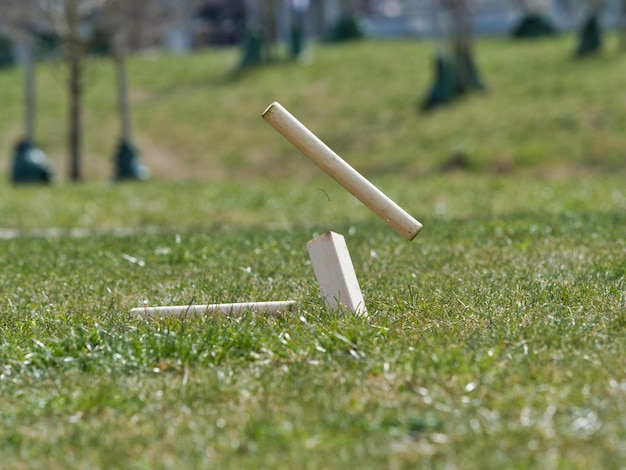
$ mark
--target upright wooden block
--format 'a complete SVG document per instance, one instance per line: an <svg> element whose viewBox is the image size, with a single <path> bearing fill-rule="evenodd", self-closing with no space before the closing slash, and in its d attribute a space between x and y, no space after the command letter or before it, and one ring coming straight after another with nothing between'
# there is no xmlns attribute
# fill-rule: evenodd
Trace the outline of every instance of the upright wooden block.
<svg viewBox="0 0 626 470"><path fill-rule="evenodd" d="M347 309L357 315L367 315L367 311L345 240L343 235L330 231L308 242L307 247L316 278L319 284L324 300L327 309Z"/></svg>

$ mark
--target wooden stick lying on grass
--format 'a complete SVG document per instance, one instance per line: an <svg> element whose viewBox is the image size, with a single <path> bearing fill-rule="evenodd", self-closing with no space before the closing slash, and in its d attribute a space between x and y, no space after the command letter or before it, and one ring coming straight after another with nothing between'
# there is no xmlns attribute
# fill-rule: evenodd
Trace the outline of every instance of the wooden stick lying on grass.
<svg viewBox="0 0 626 470"><path fill-rule="evenodd" d="M277 301L275 302L252 302L197 305L169 306L153 307L141 307L131 309L131 313L136 315L154 318L154 317L177 316L194 316L212 314L217 314L230 315L245 312L272 314L277 315L284 312L289 312L295 309L295 301Z"/></svg>
<svg viewBox="0 0 626 470"><path fill-rule="evenodd" d="M366 206L390 225L399 233L409 240L413 240L421 229L422 225L347 163L277 102L273 102L264 112L262 117L267 122L305 155L352 194Z"/></svg>

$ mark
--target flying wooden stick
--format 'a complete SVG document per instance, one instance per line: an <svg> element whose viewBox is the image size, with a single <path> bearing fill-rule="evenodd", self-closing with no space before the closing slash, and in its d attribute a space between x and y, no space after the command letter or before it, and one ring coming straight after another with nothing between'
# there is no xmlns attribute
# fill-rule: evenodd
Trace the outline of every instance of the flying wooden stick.
<svg viewBox="0 0 626 470"><path fill-rule="evenodd" d="M267 122L305 155L352 194L367 207L389 224L399 233L409 240L413 240L423 226L415 219L347 163L325 144L282 106L275 101L264 112L262 117Z"/></svg>

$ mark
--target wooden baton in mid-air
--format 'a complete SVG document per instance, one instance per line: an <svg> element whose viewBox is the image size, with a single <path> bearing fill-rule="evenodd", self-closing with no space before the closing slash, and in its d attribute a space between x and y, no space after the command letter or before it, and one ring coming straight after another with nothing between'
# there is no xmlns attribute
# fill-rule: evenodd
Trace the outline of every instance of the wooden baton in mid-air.
<svg viewBox="0 0 626 470"><path fill-rule="evenodd" d="M264 112L262 117L267 122L305 155L352 194L367 207L389 224L399 233L409 240L413 240L422 228L422 224L405 211L340 157L314 134L277 102L273 102Z"/></svg>

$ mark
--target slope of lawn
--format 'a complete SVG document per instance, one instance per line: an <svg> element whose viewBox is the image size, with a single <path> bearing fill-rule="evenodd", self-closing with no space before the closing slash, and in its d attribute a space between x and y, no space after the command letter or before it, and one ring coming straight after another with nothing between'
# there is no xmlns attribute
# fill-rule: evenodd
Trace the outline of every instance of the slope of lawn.
<svg viewBox="0 0 626 470"><path fill-rule="evenodd" d="M626 58L609 51L599 59L577 63L569 60L570 38L523 44L493 41L479 44L479 58L490 91L429 115L418 115L415 105L427 86L432 45L413 42L366 42L338 47L316 47L310 65L285 64L229 78L237 57L231 50L186 57L140 57L131 62L137 140L156 176L144 184L111 184L110 155L116 130L109 64L91 62L86 100L86 182L74 185L64 181L63 94L51 86L64 80L59 66L41 67L39 138L62 175L51 187L0 185L0 468L23 469L109 468L160 469L197 468L507 468L622 469L626 456L626 222L624 73ZM409 243L296 152L259 117L273 99L281 101L425 226L417 238ZM344 234L369 312L367 319L324 310L306 249L307 241L329 229ZM130 309L138 306L290 299L297 301L297 312L278 317L242 313L237 316L148 320L131 316ZM19 134L19 73L5 70L0 80L0 140L7 148ZM453 172L441 168L458 154L464 155Z"/></svg>
<svg viewBox="0 0 626 470"><path fill-rule="evenodd" d="M364 42L339 46L318 45L311 49L311 60L308 64L290 63L234 74L238 58L237 50L212 50L182 57L151 55L133 58L129 63L136 145L157 178L241 179L251 175L266 178L310 173L310 169L298 162L290 145L281 141L259 116L272 101L280 101L333 148L365 172L426 176L456 155L463 154L467 168L483 171L508 171L531 168L535 171L569 171L580 167L610 171L623 170L626 118L626 92L621 79L626 73L626 54L619 55L613 37L608 38L604 56L582 61L572 59L573 38L567 36L551 41L512 42L501 40L484 41L477 45L477 57L488 91L431 115L420 115L416 110L431 81L434 44L414 41ZM86 66L84 116L84 170L86 179L106 180L112 174L111 161L118 136L113 69L109 61L93 60ZM61 180L67 175L65 68L60 64L45 64L38 71L37 141L52 160ZM22 131L20 70L0 71L0 171L9 169L11 148Z"/></svg>

